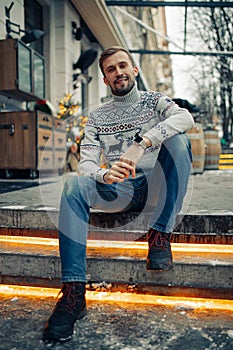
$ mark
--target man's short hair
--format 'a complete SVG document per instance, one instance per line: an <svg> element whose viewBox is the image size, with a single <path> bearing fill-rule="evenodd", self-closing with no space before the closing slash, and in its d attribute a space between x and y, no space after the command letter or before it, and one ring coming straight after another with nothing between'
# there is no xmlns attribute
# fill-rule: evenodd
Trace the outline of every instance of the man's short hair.
<svg viewBox="0 0 233 350"><path fill-rule="evenodd" d="M128 56L132 64L133 67L134 65L134 63L132 55L125 49L123 47L117 46L113 46L103 51L99 59L99 66L103 75L105 76L105 74L103 70L103 63L105 59L114 54L117 52L121 51L125 52Z"/></svg>

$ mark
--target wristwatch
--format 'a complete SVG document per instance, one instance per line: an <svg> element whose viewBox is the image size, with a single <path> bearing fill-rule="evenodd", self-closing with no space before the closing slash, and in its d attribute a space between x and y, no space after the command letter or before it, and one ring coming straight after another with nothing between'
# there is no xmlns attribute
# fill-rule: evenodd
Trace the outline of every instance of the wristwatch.
<svg viewBox="0 0 233 350"><path fill-rule="evenodd" d="M134 139L135 142L137 143L145 150L148 146L146 142L141 136L137 135Z"/></svg>

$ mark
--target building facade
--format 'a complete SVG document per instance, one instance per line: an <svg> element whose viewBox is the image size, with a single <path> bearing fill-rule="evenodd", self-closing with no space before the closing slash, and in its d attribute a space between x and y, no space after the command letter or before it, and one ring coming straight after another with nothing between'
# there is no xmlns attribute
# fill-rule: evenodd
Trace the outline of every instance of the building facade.
<svg viewBox="0 0 233 350"><path fill-rule="evenodd" d="M131 49L156 49L167 48L167 42L135 21L134 17L151 27L166 35L166 23L164 8L152 9L148 8L120 7L107 7L104 0L37 0L33 1L27 0L3 0L0 4L0 40L4 41L8 37L21 40L25 30L38 29L44 32L41 38L27 45L43 57L44 91L42 96L37 96L34 92L32 100L43 98L49 100L57 108L62 97L66 94L74 94L76 99L87 115L89 109L108 99L109 92L103 83L102 76L98 66L98 57L103 48L113 45L119 45ZM134 54L135 62L140 68L139 88L144 89L160 90L172 96L172 76L169 56L145 55ZM22 94L16 99L9 89L7 93L0 89L1 111L5 105L8 108L31 108L32 103L28 96L25 102ZM78 61L88 58L89 66L84 69L80 69ZM7 33L6 20L10 23L10 32ZM127 14L133 15L129 19Z"/></svg>

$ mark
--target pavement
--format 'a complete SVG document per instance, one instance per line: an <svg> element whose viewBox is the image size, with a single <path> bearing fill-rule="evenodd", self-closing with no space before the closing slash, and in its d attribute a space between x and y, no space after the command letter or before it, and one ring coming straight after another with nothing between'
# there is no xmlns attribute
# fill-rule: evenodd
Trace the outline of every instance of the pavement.
<svg viewBox="0 0 233 350"><path fill-rule="evenodd" d="M8 179L0 178L0 208L7 207L23 207L34 210L39 210L43 208L48 208L58 210L59 207L60 197L65 180L69 177L76 176L76 173L71 172L69 173L65 173L63 176L43 174L42 173L38 179L19 179L21 178ZM186 209L187 213L198 213L204 215L210 213L233 213L233 170L209 170L201 174L191 175L190 182L186 198Z"/></svg>
<svg viewBox="0 0 233 350"><path fill-rule="evenodd" d="M116 302L112 303L104 302L88 301L88 315L76 323L74 336L69 342L62 344L57 344L51 347L55 350L131 350L232 350L233 334L233 314L226 311L215 311L197 310L180 306L175 308L160 306L133 304ZM41 337L44 324L53 309L55 301L51 298L0 297L0 350L39 350L51 348L43 344Z"/></svg>
<svg viewBox="0 0 233 350"><path fill-rule="evenodd" d="M232 310L201 309L196 307L176 306L152 305L117 302L96 301L88 300L88 316L76 323L74 336L70 341L64 344L56 344L52 348L57 350L64 349L76 350L80 349L97 350L191 350L231 350L233 341L233 315ZM55 303L54 298L42 296L37 298L19 296L5 295L0 294L0 350L39 350L49 348L42 343L41 336L44 323L50 315ZM40 210L47 208L58 210L59 204L59 199L64 182L68 176L77 176L73 173L67 173L62 176L42 176L38 179L0 179L0 209L8 207ZM215 170L207 171L200 175L191 175L187 199L186 209L187 213L212 214L225 213L233 215L233 170Z"/></svg>

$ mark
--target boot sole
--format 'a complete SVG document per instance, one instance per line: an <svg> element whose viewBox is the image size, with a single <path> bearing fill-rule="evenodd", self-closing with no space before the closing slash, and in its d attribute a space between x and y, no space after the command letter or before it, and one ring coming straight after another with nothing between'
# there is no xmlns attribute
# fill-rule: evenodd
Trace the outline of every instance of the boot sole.
<svg viewBox="0 0 233 350"><path fill-rule="evenodd" d="M149 261L146 265L146 270L150 271L161 272L166 272L171 270L175 267L174 266L173 264L168 266L164 268L154 267L150 265L150 263Z"/></svg>
<svg viewBox="0 0 233 350"><path fill-rule="evenodd" d="M58 342L62 343L66 342L70 340L73 334L73 327L65 336L57 331L53 330L54 329L49 329L45 331L43 337L43 341L47 344L52 343L56 343ZM79 314L75 322L83 318L87 313L87 308L85 307Z"/></svg>

